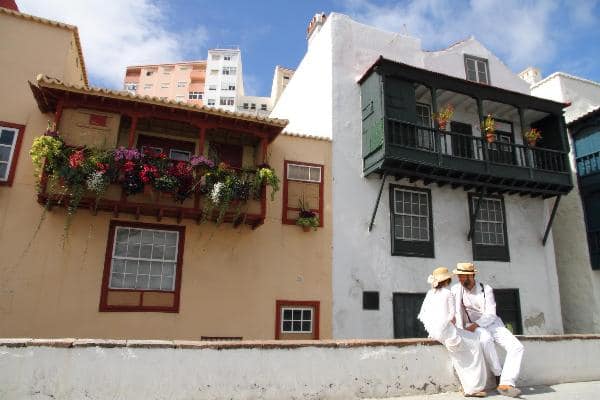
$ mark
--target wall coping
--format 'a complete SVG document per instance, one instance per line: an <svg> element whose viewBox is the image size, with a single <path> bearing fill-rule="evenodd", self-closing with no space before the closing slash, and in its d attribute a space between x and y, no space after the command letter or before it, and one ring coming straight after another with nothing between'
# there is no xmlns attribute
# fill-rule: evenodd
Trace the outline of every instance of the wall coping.
<svg viewBox="0 0 600 400"><path fill-rule="evenodd" d="M430 339L396 339L374 340L356 339L334 340L292 340L288 341L270 340L224 341L161 340L142 340L71 338L0 338L0 347L39 347L72 348L100 347L107 348L122 347L156 349L164 348L177 349L213 349L217 350L236 349L294 349L307 347L328 348L392 347L404 347L417 345L432 346L440 345L437 341ZM600 334L570 334L568 335L516 335L519 340L527 342L549 342L579 340L600 340Z"/></svg>

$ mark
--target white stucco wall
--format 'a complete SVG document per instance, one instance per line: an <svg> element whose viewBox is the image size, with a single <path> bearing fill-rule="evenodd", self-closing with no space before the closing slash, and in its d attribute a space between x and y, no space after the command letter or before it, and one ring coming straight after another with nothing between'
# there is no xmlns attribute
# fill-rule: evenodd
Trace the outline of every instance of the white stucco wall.
<svg viewBox="0 0 600 400"><path fill-rule="evenodd" d="M563 317L564 330L568 333L583 333L600 332L600 271L591 269L584 215L579 189L576 184L572 192L562 198L553 226L553 231ZM565 119L567 124L600 106L600 84L559 72L547 77L531 87L531 94L537 96L563 102L571 102L570 106L565 109ZM573 139L569 135L570 149L571 170L576 171ZM577 177L573 174L573 182L577 183Z"/></svg>
<svg viewBox="0 0 600 400"><path fill-rule="evenodd" d="M431 341L403 341L375 342L337 341L294 342L286 344L279 342L249 342L213 344L205 342L59 340L20 340L0 339L0 399L9 400L28 398L74 400L89 398L98 400L219 399L344 399L376 398L459 390L460 387L444 347ZM523 341L525 352L518 385L552 384L600 379L600 336L572 338L528 338Z"/></svg>

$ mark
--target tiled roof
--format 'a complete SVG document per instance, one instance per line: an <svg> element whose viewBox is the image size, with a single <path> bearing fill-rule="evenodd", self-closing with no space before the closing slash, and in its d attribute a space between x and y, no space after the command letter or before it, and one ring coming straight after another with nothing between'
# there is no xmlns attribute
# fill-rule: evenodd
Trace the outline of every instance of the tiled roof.
<svg viewBox="0 0 600 400"><path fill-rule="evenodd" d="M574 120L568 123L569 126L571 126L580 122L583 120L588 118L591 117L596 114L600 114L600 107L597 107L580 116Z"/></svg>
<svg viewBox="0 0 600 400"><path fill-rule="evenodd" d="M282 133L281 131L281 135L291 136L295 137L304 138L310 139L327 141L331 142L332 140L331 138L307 134L303 134L283 131Z"/></svg>
<svg viewBox="0 0 600 400"><path fill-rule="evenodd" d="M42 87L60 89L72 92L78 92L93 95L97 95L119 99L128 100L171 107L193 111L200 111L209 114L226 117L231 117L252 122L262 123L283 128L288 124L288 120L264 117L235 112L228 111L202 105L203 106L172 100L163 100L158 97L132 94L126 91L118 91L105 88L90 87L65 83L58 79L42 75L38 75L37 80L38 86Z"/></svg>
<svg viewBox="0 0 600 400"><path fill-rule="evenodd" d="M0 13L2 13L27 20L33 21L39 23L64 29L68 30L72 32L74 36L78 54L81 63L81 67L83 72L83 78L86 86L89 84L82 49L78 32L78 28L76 26L35 16L15 11L0 7Z"/></svg>

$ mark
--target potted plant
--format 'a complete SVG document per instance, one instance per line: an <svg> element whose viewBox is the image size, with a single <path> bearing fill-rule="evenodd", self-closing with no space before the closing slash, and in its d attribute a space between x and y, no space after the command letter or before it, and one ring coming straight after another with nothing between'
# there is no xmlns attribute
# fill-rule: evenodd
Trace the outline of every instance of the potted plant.
<svg viewBox="0 0 600 400"><path fill-rule="evenodd" d="M296 225L301 226L305 232L308 232L312 227L315 231L319 224L319 220L315 212L311 211L308 203L303 198L299 200L299 206L300 210L299 213L299 217L296 221Z"/></svg>
<svg viewBox="0 0 600 400"><path fill-rule="evenodd" d="M538 140L542 138L541 131L536 128L532 128L530 129L524 133L524 137L529 145L529 146L534 147L536 144Z"/></svg>
<svg viewBox="0 0 600 400"><path fill-rule="evenodd" d="M492 143L496 140L495 129L495 121L492 117L491 114L488 114L484 121L484 123L483 128L485 133L485 137L488 143Z"/></svg>
<svg viewBox="0 0 600 400"><path fill-rule="evenodd" d="M434 116L440 130L446 130L447 123L452 117L454 112L454 108L451 104L446 104L440 111L434 114Z"/></svg>

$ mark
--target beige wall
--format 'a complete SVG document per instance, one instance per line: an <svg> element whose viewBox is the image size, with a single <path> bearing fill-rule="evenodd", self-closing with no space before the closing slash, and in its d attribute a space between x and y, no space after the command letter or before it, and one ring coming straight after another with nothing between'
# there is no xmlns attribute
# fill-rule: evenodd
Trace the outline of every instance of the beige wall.
<svg viewBox="0 0 600 400"><path fill-rule="evenodd" d="M77 66L74 58L77 54L73 32L66 29L26 19L13 15L0 12L0 60L2 67L2 72L0 76L0 85L3 94L0 100L0 120L20 124L24 124L27 120L34 105L34 101L27 81L35 82L37 75L41 73L63 80L67 83L83 83L81 63Z"/></svg>
<svg viewBox="0 0 600 400"><path fill-rule="evenodd" d="M299 227L281 224L282 191L278 192L275 201L268 201L266 223L254 230L246 226L234 229L230 223L218 227L211 223L199 225L192 221L182 221L186 227L179 313L135 312L98 312L99 301L109 223L113 216L107 212L92 216L88 210L80 209L74 218L63 249L64 208L55 208L46 214L36 200L32 166L27 153L34 136L42 132L48 117L30 109L32 116L28 125L13 187L0 187L0 273L0 336L33 337L167 338L198 339L202 336L241 336L247 339L274 338L275 300L320 301L320 338L331 338L331 211L328 205L331 197L330 142L282 135L270 145L270 162L281 178L284 159L298 160L325 165L325 227L305 234ZM133 215L121 214L119 220L134 221ZM140 222L156 222L155 218L141 217ZM174 225L177 221L164 218L161 223Z"/></svg>

